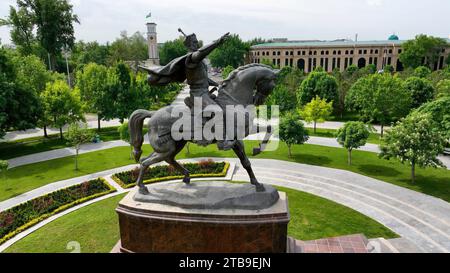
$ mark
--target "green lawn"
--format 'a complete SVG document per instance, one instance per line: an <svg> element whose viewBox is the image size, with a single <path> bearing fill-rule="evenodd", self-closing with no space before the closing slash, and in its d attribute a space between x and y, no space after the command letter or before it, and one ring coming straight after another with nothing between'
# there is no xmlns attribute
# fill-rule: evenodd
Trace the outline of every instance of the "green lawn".
<svg viewBox="0 0 450 273"><path fill-rule="evenodd" d="M313 128L306 128L308 132L309 136L325 137L330 138L335 138L335 134L337 130L333 129L316 128L316 133L313 132ZM376 133L370 133L367 143L377 144L381 144L382 140L380 138L380 134Z"/></svg>
<svg viewBox="0 0 450 273"><path fill-rule="evenodd" d="M119 201L124 195L122 194L93 204L66 215L48 224L9 247L5 252L25 253L36 252L53 253L70 252L66 248L68 242L75 241L80 242L81 252L109 252L119 239L119 231L118 218L115 209ZM363 233L369 238L383 237L388 238L398 237L394 232L372 219L354 210L326 199L303 192L282 188L277 188L287 193L291 218L288 228L288 235L301 240L309 240L335 236Z"/></svg>
<svg viewBox="0 0 450 273"><path fill-rule="evenodd" d="M21 156L42 152L69 147L66 140L62 140L59 138L59 134L53 134L46 138L42 136L37 137L29 138L6 142L0 142L0 160L5 160ZM106 127L102 128L99 134L102 141L109 141L116 140L120 138L119 134L117 130L118 127ZM89 129L94 132L97 133L97 129Z"/></svg>
<svg viewBox="0 0 450 273"><path fill-rule="evenodd" d="M399 161L379 159L375 153L359 151L353 151L353 166L347 166L347 153L345 149L313 145L294 145L292 158L287 158L287 147L282 142L276 151L263 152L255 158L269 158L347 170L358 173L440 198L450 203L450 170L429 168L416 170L417 180L414 184L410 182L410 166L400 164ZM9 170L7 180L0 183L0 201L5 200L49 183L61 180L93 173L134 163L129 157L129 147L118 147L110 149L83 154L79 155L79 171L74 171L74 157L67 157L18 167ZM196 157L234 157L234 153L230 151L223 152L217 150L216 145L205 147L190 145L190 154L186 155L186 149L179 154L177 158ZM250 156L252 148L256 146L258 142L254 141L246 141L246 151ZM145 155L150 153L150 146L146 143L143 147Z"/></svg>

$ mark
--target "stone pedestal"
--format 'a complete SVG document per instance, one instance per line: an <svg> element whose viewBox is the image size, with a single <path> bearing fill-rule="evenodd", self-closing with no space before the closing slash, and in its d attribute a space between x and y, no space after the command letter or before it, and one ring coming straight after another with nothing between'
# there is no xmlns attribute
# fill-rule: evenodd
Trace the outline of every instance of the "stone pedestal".
<svg viewBox="0 0 450 273"><path fill-rule="evenodd" d="M225 198L219 203L224 204L223 200L227 200L225 208L208 208L207 203L203 209L192 203L197 194L202 195L205 191L194 186L186 191L182 199L189 195L192 200L186 202L188 207L182 207L171 204L153 203L138 201L134 199L142 200L134 189L120 202L116 210L119 216L120 232L121 239L117 247L122 252L147 252L162 253L166 252L187 253L266 253L270 252L279 253L286 252L287 238L287 226L290 218L288 210L286 193L280 192L274 204L262 209L238 209L230 208L234 203ZM251 202L258 199L260 194L249 196ZM209 192L223 188L219 185L208 189ZM209 182L200 182L196 184L204 186ZM216 201L213 207L220 207Z"/></svg>

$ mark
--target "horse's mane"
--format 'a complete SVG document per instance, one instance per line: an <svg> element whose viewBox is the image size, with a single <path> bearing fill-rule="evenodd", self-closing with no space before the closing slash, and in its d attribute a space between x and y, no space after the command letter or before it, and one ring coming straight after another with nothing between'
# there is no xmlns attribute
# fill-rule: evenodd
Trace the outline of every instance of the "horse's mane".
<svg viewBox="0 0 450 273"><path fill-rule="evenodd" d="M271 69L271 67L267 65L264 64L252 63L242 66L241 66L231 72L230 73L227 78L223 81L220 87L223 88L227 86L227 84L235 78L236 78L237 74L240 72L249 68L256 67L262 67L266 68Z"/></svg>

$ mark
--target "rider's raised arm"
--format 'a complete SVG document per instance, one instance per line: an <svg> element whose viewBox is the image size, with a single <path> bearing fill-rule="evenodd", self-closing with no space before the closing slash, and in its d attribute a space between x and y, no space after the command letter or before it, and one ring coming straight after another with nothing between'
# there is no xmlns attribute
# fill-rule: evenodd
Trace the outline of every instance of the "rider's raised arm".
<svg viewBox="0 0 450 273"><path fill-rule="evenodd" d="M200 62L212 52L212 51L223 43L227 37L228 37L229 33L227 33L219 39L208 45L204 46L193 53L192 53L191 57L191 61L195 62L196 63Z"/></svg>

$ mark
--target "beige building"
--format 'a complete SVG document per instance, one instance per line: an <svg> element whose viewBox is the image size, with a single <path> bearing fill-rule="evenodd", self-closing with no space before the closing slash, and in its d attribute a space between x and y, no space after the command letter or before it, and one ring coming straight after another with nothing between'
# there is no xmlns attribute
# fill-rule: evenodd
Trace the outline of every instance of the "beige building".
<svg viewBox="0 0 450 273"><path fill-rule="evenodd" d="M338 68L342 71L352 64L356 65L360 68L370 64L374 64L378 70L382 70L386 65L392 65L395 71L400 71L404 69L399 59L399 55L402 51L402 43L406 41L399 40L396 35L391 35L388 40L382 41L358 41L346 40L324 41L287 41L287 39L276 39L269 43L255 45L251 47L249 60L254 63L260 63L265 59L282 68L285 66L297 67L309 73L319 66L330 73L333 69ZM450 53L450 48L441 51L438 61L434 66L434 70L441 69L445 66L446 59Z"/></svg>

